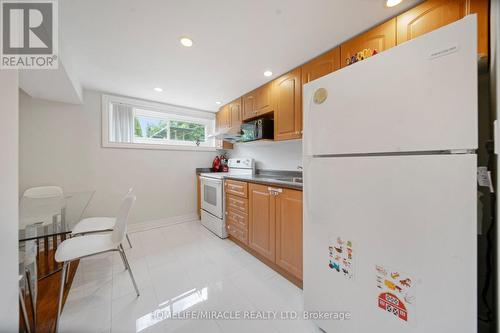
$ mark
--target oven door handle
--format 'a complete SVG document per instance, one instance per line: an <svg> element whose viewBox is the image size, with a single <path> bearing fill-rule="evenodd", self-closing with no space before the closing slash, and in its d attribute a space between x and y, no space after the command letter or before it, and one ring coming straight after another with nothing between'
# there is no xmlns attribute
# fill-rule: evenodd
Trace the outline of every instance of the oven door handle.
<svg viewBox="0 0 500 333"><path fill-rule="evenodd" d="M214 178L206 177L201 176L200 179L201 181L205 181L205 183L220 184L222 184L222 179L218 179Z"/></svg>

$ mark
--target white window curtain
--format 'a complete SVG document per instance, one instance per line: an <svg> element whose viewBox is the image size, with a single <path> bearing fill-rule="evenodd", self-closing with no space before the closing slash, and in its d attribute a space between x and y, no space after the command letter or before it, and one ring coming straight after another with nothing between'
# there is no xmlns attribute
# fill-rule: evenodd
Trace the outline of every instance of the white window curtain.
<svg viewBox="0 0 500 333"><path fill-rule="evenodd" d="M129 143L133 142L134 130L134 116L133 107L129 105L118 103L112 103L111 108L110 137L110 141L117 142L122 142Z"/></svg>

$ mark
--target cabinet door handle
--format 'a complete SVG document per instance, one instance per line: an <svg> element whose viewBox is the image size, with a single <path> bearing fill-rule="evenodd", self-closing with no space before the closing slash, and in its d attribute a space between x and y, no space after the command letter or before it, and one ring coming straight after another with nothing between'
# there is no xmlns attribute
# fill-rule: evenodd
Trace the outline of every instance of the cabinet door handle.
<svg viewBox="0 0 500 333"><path fill-rule="evenodd" d="M276 188L268 187L268 190L271 195L277 196L284 191L280 188Z"/></svg>

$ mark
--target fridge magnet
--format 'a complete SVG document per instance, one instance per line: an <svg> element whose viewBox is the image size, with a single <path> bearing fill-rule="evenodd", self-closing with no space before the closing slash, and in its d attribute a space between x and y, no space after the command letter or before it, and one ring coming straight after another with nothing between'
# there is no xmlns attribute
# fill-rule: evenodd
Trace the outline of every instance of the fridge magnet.
<svg viewBox="0 0 500 333"><path fill-rule="evenodd" d="M341 237L331 237L329 247L329 258L328 267L334 271L341 274L348 279L354 279L354 255L353 242L349 240L346 240Z"/></svg>
<svg viewBox="0 0 500 333"><path fill-rule="evenodd" d="M415 316L416 296L414 283L412 278L403 272L381 265L375 265L377 296L377 300L378 308L388 313L393 317L398 320L412 324L415 324Z"/></svg>

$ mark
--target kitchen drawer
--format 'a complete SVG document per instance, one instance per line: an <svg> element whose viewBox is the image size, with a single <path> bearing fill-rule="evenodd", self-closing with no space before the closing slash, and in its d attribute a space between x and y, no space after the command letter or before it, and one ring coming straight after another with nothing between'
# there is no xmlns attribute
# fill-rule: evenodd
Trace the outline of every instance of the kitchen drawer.
<svg viewBox="0 0 500 333"><path fill-rule="evenodd" d="M237 239L246 245L248 245L248 233L246 229L240 227L236 224L228 223L226 227L229 235Z"/></svg>
<svg viewBox="0 0 500 333"><path fill-rule="evenodd" d="M225 183L226 192L227 194L231 194L242 197L247 198L248 196L248 185L246 182L231 180L226 180Z"/></svg>
<svg viewBox="0 0 500 333"><path fill-rule="evenodd" d="M227 230L228 234L234 237L248 246L248 215L238 210L233 209L229 208L226 211L226 222Z"/></svg>
<svg viewBox="0 0 500 333"><path fill-rule="evenodd" d="M226 201L227 209L235 210L240 211L244 213L248 213L248 199L247 199L229 194L228 194L226 198L227 199Z"/></svg>
<svg viewBox="0 0 500 333"><path fill-rule="evenodd" d="M240 211L231 209L227 209L226 212L226 223L229 224L233 224L237 226L246 230L248 229L248 215Z"/></svg>

